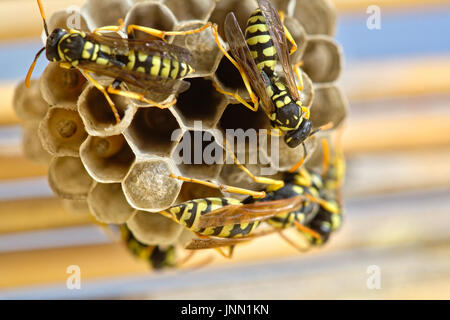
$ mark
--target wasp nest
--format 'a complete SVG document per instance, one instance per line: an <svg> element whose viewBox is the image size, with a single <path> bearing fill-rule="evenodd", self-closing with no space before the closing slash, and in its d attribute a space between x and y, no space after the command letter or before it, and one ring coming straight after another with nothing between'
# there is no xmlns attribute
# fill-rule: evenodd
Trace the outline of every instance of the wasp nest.
<svg viewBox="0 0 450 320"><path fill-rule="evenodd" d="M196 156L214 148L217 158L225 158L223 135L228 129L270 129L269 119L261 109L254 113L229 96L219 93L213 86L229 91L238 91L243 98L249 98L239 74L236 69L218 48L210 29L199 33L166 38L169 42L185 48L192 53L195 72L185 79L191 85L187 91L169 96L151 95L151 98L162 102L177 97L177 103L171 108L161 109L121 96L111 95L122 120L117 124L104 95L76 69L61 69L57 63L50 62L39 80L32 80L30 90L20 84L16 90L15 107L17 113L24 122L25 133L24 148L30 158L49 163L49 184L59 197L87 204L93 216L101 222L116 224L126 223L139 241L147 244L170 245L189 238L181 226L156 213L176 203L205 196L221 196L219 191L169 177L171 173L177 175L248 188L259 188L235 165L197 161ZM285 22L299 48L292 56L292 63L303 61L302 69L304 84L302 104L311 108L311 117L315 128L332 121L335 130L341 125L346 115L345 97L336 85L342 66L342 51L333 39L336 22L335 11L328 0L273 0L275 7L285 13ZM122 0L88 0L79 12L80 29L88 32L105 25L117 25L119 19L123 19L125 26L133 24L165 30L184 30L196 28L208 21L218 24L222 43L226 43L223 34L223 24L227 13L234 12L243 31L247 20L258 4L252 0L166 0L156 1ZM259 153L258 164L247 164L248 168L255 174L264 173L263 169L272 168L274 173L288 169L303 157L303 147L288 148L282 140L276 145L270 137L259 141L258 150L242 142L236 147L248 157ZM74 13L62 10L53 15L48 22L50 31L57 27L69 28L67 22ZM318 145L316 136L307 140L308 166L317 165L311 161ZM96 77L101 84L110 84L112 79L104 77ZM185 147L189 141L199 141L204 141L198 146ZM136 31L135 37L151 40L148 35ZM274 152L278 155L276 162L273 156ZM122 89L127 90L125 83Z"/></svg>

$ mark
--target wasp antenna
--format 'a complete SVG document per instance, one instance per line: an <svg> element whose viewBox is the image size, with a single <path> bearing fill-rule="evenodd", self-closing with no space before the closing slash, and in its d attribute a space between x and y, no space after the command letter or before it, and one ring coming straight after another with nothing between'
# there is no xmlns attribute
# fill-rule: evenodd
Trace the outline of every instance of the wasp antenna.
<svg viewBox="0 0 450 320"><path fill-rule="evenodd" d="M45 47L44 47L40 49L36 55L29 69L25 80L25 84L27 88L30 86L30 79L33 71L35 67L37 61L39 57L45 49Z"/></svg>
<svg viewBox="0 0 450 320"><path fill-rule="evenodd" d="M316 129L311 132L309 136L311 137L312 136L321 131L323 131L333 128L333 123L331 122L326 123L328 124L323 125Z"/></svg>
<svg viewBox="0 0 450 320"><path fill-rule="evenodd" d="M43 20L44 28L47 38L49 35L49 33L47 24L44 10L42 5L41 0L37 0L37 1L40 11L41 16Z"/></svg>

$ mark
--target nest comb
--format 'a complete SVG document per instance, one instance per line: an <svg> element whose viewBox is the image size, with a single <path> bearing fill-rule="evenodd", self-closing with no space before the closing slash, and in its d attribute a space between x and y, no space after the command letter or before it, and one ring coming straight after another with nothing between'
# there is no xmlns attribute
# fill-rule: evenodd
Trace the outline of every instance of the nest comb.
<svg viewBox="0 0 450 320"><path fill-rule="evenodd" d="M189 135L200 134L224 148L217 136L227 130L240 128L269 129L271 124L263 111L252 112L231 98L214 90L213 83L228 91L238 90L243 97L248 97L238 72L218 49L209 28L202 33L168 38L170 42L188 49L193 54L195 71L186 81L190 82L190 89L178 96L176 106L163 110L122 97L111 95L123 120L117 124L103 95L76 69L62 69L55 63L49 63L39 80L31 81L31 89L25 89L23 83L18 86L14 100L16 112L23 121L25 131L24 148L30 158L49 164L49 184L57 195L76 208L88 206L93 216L101 222L116 224L126 223L139 241L152 245L165 245L188 241L190 235L180 226L156 212L183 201L208 196L221 196L219 191L195 184L169 178L170 173L248 188L258 187L234 164L178 164L179 146ZM315 128L332 121L336 129L344 120L347 110L345 97L336 85L342 67L342 51L333 39L335 28L335 12L328 0L273 1L276 8L286 13L285 23L299 47L292 57L293 62L304 61L302 72L305 84L302 94L303 105L311 107L311 117ZM124 19L125 25L134 24L165 30L181 30L199 27L207 21L217 23L221 29L227 13L233 10L243 30L249 16L257 6L254 0L170 0L156 1L122 0L88 0L80 11L81 30L90 31L98 27L117 24L118 19ZM280 140L279 147L279 161L274 162L270 152L261 151L266 165L249 165L249 169L257 175L264 166L272 167L276 171L284 171L300 160L303 155L301 146L291 150ZM59 27L67 28L66 23L69 14L62 9L48 20L49 31ZM315 167L318 157L314 155L318 138L310 138L306 144L310 154L305 165ZM254 152L241 144L246 153ZM202 128L195 125L196 120L202 122ZM109 83L112 79L97 79ZM161 101L171 97L156 97Z"/></svg>

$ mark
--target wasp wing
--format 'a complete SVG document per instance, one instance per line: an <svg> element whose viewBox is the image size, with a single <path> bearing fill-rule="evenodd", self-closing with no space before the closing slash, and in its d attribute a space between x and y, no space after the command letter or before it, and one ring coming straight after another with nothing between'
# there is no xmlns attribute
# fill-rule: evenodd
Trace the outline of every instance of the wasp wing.
<svg viewBox="0 0 450 320"><path fill-rule="evenodd" d="M80 60L78 68L93 72L99 75L104 75L115 79L119 79L142 89L153 92L157 94L168 94L172 93L174 88L178 88L176 92L181 93L189 88L189 83L178 79L169 79L157 76L150 75L149 73L133 71L125 68L125 64L121 62L119 57L127 56L131 51L140 52L147 55L158 55L162 58L176 59L188 63L193 59L188 50L181 47L169 44L159 40L149 41L151 42L131 39L125 39L118 37L88 33L87 38L91 41L108 47L111 51L111 61L116 65L101 65L93 61Z"/></svg>
<svg viewBox="0 0 450 320"><path fill-rule="evenodd" d="M265 19L268 30L274 44L280 64L281 64L285 77L286 83L291 96L296 100L300 100L300 94L297 88L294 74L289 56L289 51L286 36L283 25L278 14L278 13L269 0L258 0L258 4Z"/></svg>
<svg viewBox="0 0 450 320"><path fill-rule="evenodd" d="M161 40L146 41L137 39L126 39L114 36L101 34L87 33L87 38L91 41L108 46L112 50L112 54L115 55L127 54L130 50L142 52L150 55L158 53L163 57L172 58L174 57L189 64L192 62L193 58L189 50L179 46L167 43Z"/></svg>
<svg viewBox="0 0 450 320"><path fill-rule="evenodd" d="M305 197L301 196L296 196L291 198L271 201L259 202L249 204L233 205L226 206L202 215L199 219L197 226L201 228L217 227L221 226L259 221L281 214L298 210L303 204Z"/></svg>
<svg viewBox="0 0 450 320"><path fill-rule="evenodd" d="M279 231L273 228L272 229L255 232L250 235L242 237L236 238L220 238L211 236L207 238L195 238L190 241L185 247L185 249L192 250L198 250L205 249L218 248L228 246L232 246L244 243L252 240L259 237L274 233Z"/></svg>
<svg viewBox="0 0 450 320"><path fill-rule="evenodd" d="M227 41L233 56L241 68L248 78L253 89L260 100L263 109L269 116L274 109L272 101L265 88L270 84L263 77L261 72L257 67L245 40L244 36L236 19L234 13L230 12L226 17L224 30Z"/></svg>
<svg viewBox="0 0 450 320"><path fill-rule="evenodd" d="M179 93L186 91L190 85L188 82L178 79L169 79L152 76L146 73L126 70L119 65L114 66L105 66L89 61L80 61L78 67L82 70L90 71L100 75L111 77L111 78L120 80L154 94L169 95L175 91Z"/></svg>

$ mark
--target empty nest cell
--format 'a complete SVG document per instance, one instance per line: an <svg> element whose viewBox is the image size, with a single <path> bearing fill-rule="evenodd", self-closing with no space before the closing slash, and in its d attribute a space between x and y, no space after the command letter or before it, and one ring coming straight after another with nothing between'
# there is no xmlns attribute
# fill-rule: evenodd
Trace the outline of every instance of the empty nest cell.
<svg viewBox="0 0 450 320"><path fill-rule="evenodd" d="M76 103L85 85L86 80L82 74L76 69L66 69L59 67L59 63L50 62L42 74L40 82L42 97L51 105L59 104L67 102L72 103Z"/></svg>
<svg viewBox="0 0 450 320"><path fill-rule="evenodd" d="M89 136L87 140L82 144L80 151L81 158L86 168L92 177L97 181L106 183L109 182L121 182L128 172L135 158L135 156L122 134L117 136L101 137Z"/></svg>
<svg viewBox="0 0 450 320"><path fill-rule="evenodd" d="M96 183L89 192L87 200L90 211L95 218L99 221L105 223L122 224L129 220L135 211L128 203L122 190L121 183L115 183L108 184L100 183Z"/></svg>
<svg viewBox="0 0 450 320"><path fill-rule="evenodd" d="M221 103L223 99L222 95L214 89L211 81L203 78L186 79L190 84L190 89L179 96L176 106L176 109L182 117L183 121L185 125L191 127L194 125L194 121L202 121L202 125L208 127L213 127L217 121L221 110Z"/></svg>
<svg viewBox="0 0 450 320"><path fill-rule="evenodd" d="M212 179L217 176L224 161L224 151L221 146L217 143L216 139L210 131L206 131L188 130L183 136L180 142L175 149L172 157L175 161L181 174L188 177L202 179Z"/></svg>
<svg viewBox="0 0 450 320"><path fill-rule="evenodd" d="M177 120L169 109L160 109L156 107L149 107L145 108L139 108L131 124L125 133L127 139L136 153L150 155L168 156L181 136L181 129Z"/></svg>
<svg viewBox="0 0 450 320"><path fill-rule="evenodd" d="M134 104L128 99L118 95L110 95L111 100L113 101L120 117L121 121L117 123L112 110L108 102L102 92L97 89L93 85L89 85L80 96L78 103L78 110L88 133L95 136L107 136L120 134L128 127L132 120L136 109Z"/></svg>

